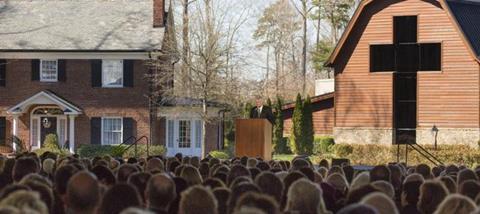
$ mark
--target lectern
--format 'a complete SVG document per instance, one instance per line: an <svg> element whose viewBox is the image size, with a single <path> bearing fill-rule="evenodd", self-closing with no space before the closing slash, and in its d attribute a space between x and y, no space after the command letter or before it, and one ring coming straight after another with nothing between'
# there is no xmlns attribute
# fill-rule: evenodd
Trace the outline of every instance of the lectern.
<svg viewBox="0 0 480 214"><path fill-rule="evenodd" d="M265 160L272 160L272 124L268 120L264 119L236 119L235 146L235 152L237 157L245 156L254 158L259 157L263 158Z"/></svg>

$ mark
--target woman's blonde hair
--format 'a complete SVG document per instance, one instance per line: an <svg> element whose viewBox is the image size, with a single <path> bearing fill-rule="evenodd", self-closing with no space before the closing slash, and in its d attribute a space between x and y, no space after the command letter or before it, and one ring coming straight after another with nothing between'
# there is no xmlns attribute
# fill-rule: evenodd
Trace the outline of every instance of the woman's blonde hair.
<svg viewBox="0 0 480 214"><path fill-rule="evenodd" d="M33 191L19 190L10 194L0 202L0 207L7 207L9 206L14 207L18 209L23 212L24 211L30 211L32 210L37 212L41 214L46 214L48 213L48 209L44 202L40 199L40 197L38 193Z"/></svg>
<svg viewBox="0 0 480 214"><path fill-rule="evenodd" d="M362 199L360 203L369 205L375 208L376 208L379 213L380 214L397 214L399 213L394 202L387 195L383 193L378 192L374 192L374 193L369 194Z"/></svg>
<svg viewBox="0 0 480 214"><path fill-rule="evenodd" d="M288 211L304 213L315 213L319 214L330 213L326 209L322 195L323 194L321 188L316 184L304 178L303 178L294 182L290 187L287 194L286 210Z"/></svg>
<svg viewBox="0 0 480 214"><path fill-rule="evenodd" d="M458 194L452 194L448 196L447 196L438 207L435 212L435 214L448 214L452 213L461 214L469 214L474 211L477 207L475 203L468 197Z"/></svg>

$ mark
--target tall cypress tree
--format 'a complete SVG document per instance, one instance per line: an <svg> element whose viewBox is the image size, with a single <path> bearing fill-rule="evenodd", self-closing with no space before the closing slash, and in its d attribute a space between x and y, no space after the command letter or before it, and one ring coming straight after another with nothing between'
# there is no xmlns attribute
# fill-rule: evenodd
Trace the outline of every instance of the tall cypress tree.
<svg viewBox="0 0 480 214"><path fill-rule="evenodd" d="M309 155L313 153L314 141L314 136L313 119L313 115L311 101L310 95L306 97L303 108L304 114L303 112L304 120L304 126L302 131L303 133L304 142L303 146L305 154Z"/></svg>
<svg viewBox="0 0 480 214"><path fill-rule="evenodd" d="M253 107L253 105L249 102L248 102L244 104L243 114L244 118L249 118L250 116L250 112Z"/></svg>
<svg viewBox="0 0 480 214"><path fill-rule="evenodd" d="M269 99L268 97L266 106L270 107L271 109L272 107L272 102L270 98Z"/></svg>
<svg viewBox="0 0 480 214"><path fill-rule="evenodd" d="M304 150L302 146L303 144L304 146L304 139L302 131L304 127L303 104L302 99L300 93L297 96L296 100L295 107L292 118L292 123L293 123L291 132L290 141L290 146L292 150L295 154L304 154Z"/></svg>
<svg viewBox="0 0 480 214"><path fill-rule="evenodd" d="M275 123L273 133L273 137L274 149L275 153L280 154L284 154L288 152L286 142L283 138L284 123L283 118L283 114L282 110L283 102L281 98L277 96L277 99L274 107L275 111L274 113L275 119Z"/></svg>

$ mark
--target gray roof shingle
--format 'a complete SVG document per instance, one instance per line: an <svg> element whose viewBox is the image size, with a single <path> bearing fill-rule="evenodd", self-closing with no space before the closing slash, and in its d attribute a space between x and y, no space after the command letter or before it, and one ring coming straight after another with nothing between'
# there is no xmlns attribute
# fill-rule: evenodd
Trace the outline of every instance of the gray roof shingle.
<svg viewBox="0 0 480 214"><path fill-rule="evenodd" d="M480 0L447 0L448 5L450 9L455 17L465 35L469 41L473 48L477 57L480 58Z"/></svg>
<svg viewBox="0 0 480 214"><path fill-rule="evenodd" d="M157 50L161 49L161 43L163 38L164 28L153 28L153 0L0 0L0 50L38 50L83 51L134 51Z"/></svg>

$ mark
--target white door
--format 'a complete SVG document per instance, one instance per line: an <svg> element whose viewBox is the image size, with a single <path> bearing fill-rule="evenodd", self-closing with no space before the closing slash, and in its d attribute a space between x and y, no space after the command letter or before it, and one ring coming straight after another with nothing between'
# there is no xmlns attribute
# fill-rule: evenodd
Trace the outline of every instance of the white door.
<svg viewBox="0 0 480 214"><path fill-rule="evenodd" d="M181 153L185 156L201 156L202 124L200 120L190 119L178 119L174 120L167 120L166 134L167 140L167 156L173 156L178 153Z"/></svg>

